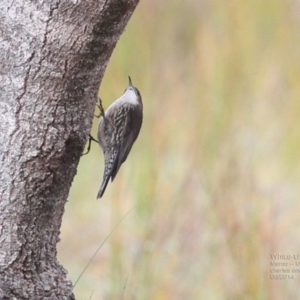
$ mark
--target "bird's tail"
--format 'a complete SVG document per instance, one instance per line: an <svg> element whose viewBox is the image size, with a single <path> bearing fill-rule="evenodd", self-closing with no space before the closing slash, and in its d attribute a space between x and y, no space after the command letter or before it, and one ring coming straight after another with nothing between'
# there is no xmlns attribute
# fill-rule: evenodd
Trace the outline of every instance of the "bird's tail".
<svg viewBox="0 0 300 300"><path fill-rule="evenodd" d="M105 190L110 178L112 178L113 179L116 173L114 173L117 166L118 161L119 153L118 151L112 151L114 152L107 154L106 152L105 157L105 166L102 184L98 193L97 198L98 199L102 197L105 191Z"/></svg>
<svg viewBox="0 0 300 300"><path fill-rule="evenodd" d="M97 199L101 198L102 197L104 193L106 188L109 181L110 176L104 175L104 176L101 186L97 195Z"/></svg>

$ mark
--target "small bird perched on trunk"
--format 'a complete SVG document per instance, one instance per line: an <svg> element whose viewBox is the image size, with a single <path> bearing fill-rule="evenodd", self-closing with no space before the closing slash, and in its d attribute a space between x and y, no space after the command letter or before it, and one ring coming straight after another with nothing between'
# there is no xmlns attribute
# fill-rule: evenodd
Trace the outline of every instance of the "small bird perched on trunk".
<svg viewBox="0 0 300 300"><path fill-rule="evenodd" d="M98 127L98 140L104 155L105 162L105 166L102 184L98 193L97 198L101 198L103 195L109 180L113 181L121 165L126 159L140 131L143 117L143 109L142 98L138 89L133 86L130 76L129 79L129 84L123 95L111 104L105 112L102 106L101 99L99 107L101 112L101 118Z"/></svg>

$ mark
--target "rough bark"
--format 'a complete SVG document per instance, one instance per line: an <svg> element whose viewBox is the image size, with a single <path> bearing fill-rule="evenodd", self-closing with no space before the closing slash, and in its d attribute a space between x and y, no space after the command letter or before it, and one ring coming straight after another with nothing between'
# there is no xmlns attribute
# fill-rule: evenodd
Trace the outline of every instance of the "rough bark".
<svg viewBox="0 0 300 300"><path fill-rule="evenodd" d="M72 1L54 0L0 0L0 184L0 299L66 299L73 285L66 280L66 272L56 259L57 245L64 208L72 181L75 175L78 162L90 131L98 88L108 61L114 47L139 0L76 0ZM75 299L73 295L68 299Z"/></svg>

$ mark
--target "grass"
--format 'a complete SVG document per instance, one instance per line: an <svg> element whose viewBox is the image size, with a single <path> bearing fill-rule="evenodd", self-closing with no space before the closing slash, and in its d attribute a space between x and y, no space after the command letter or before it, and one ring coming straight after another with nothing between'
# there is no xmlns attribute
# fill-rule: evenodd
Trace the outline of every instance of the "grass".
<svg viewBox="0 0 300 300"><path fill-rule="evenodd" d="M270 253L299 253L300 131L299 125L300 113L300 39L297 1L272 0L258 1L171 1L143 0L139 5L120 40L113 54L99 92L105 107L122 94L129 74L142 93L144 105L144 122L140 136L114 182L110 183L103 198L96 202L96 195L102 179L103 155L94 143L91 154L81 160L66 208L58 251L60 261L69 270L69 278L74 282L100 244L119 221L131 208L135 207L105 244L74 290L78 299L88 299L93 291L92 299L200 299L297 299L300 275L296 275L294 280L270 280ZM97 124L96 119L92 131L95 135Z"/></svg>

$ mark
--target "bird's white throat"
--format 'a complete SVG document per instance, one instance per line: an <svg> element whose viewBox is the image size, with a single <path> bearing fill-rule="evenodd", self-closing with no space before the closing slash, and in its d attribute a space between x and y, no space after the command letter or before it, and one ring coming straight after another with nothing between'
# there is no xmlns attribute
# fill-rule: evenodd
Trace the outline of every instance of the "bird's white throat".
<svg viewBox="0 0 300 300"><path fill-rule="evenodd" d="M123 95L112 103L107 109L106 112L107 114L111 110L116 106L120 105L123 103L128 103L133 105L137 105L139 104L137 95L133 89L134 88L127 88Z"/></svg>
<svg viewBox="0 0 300 300"><path fill-rule="evenodd" d="M133 104L138 104L138 98L134 90L134 89L129 87L129 88L126 89L125 93L121 96L122 102L124 101L125 102Z"/></svg>

